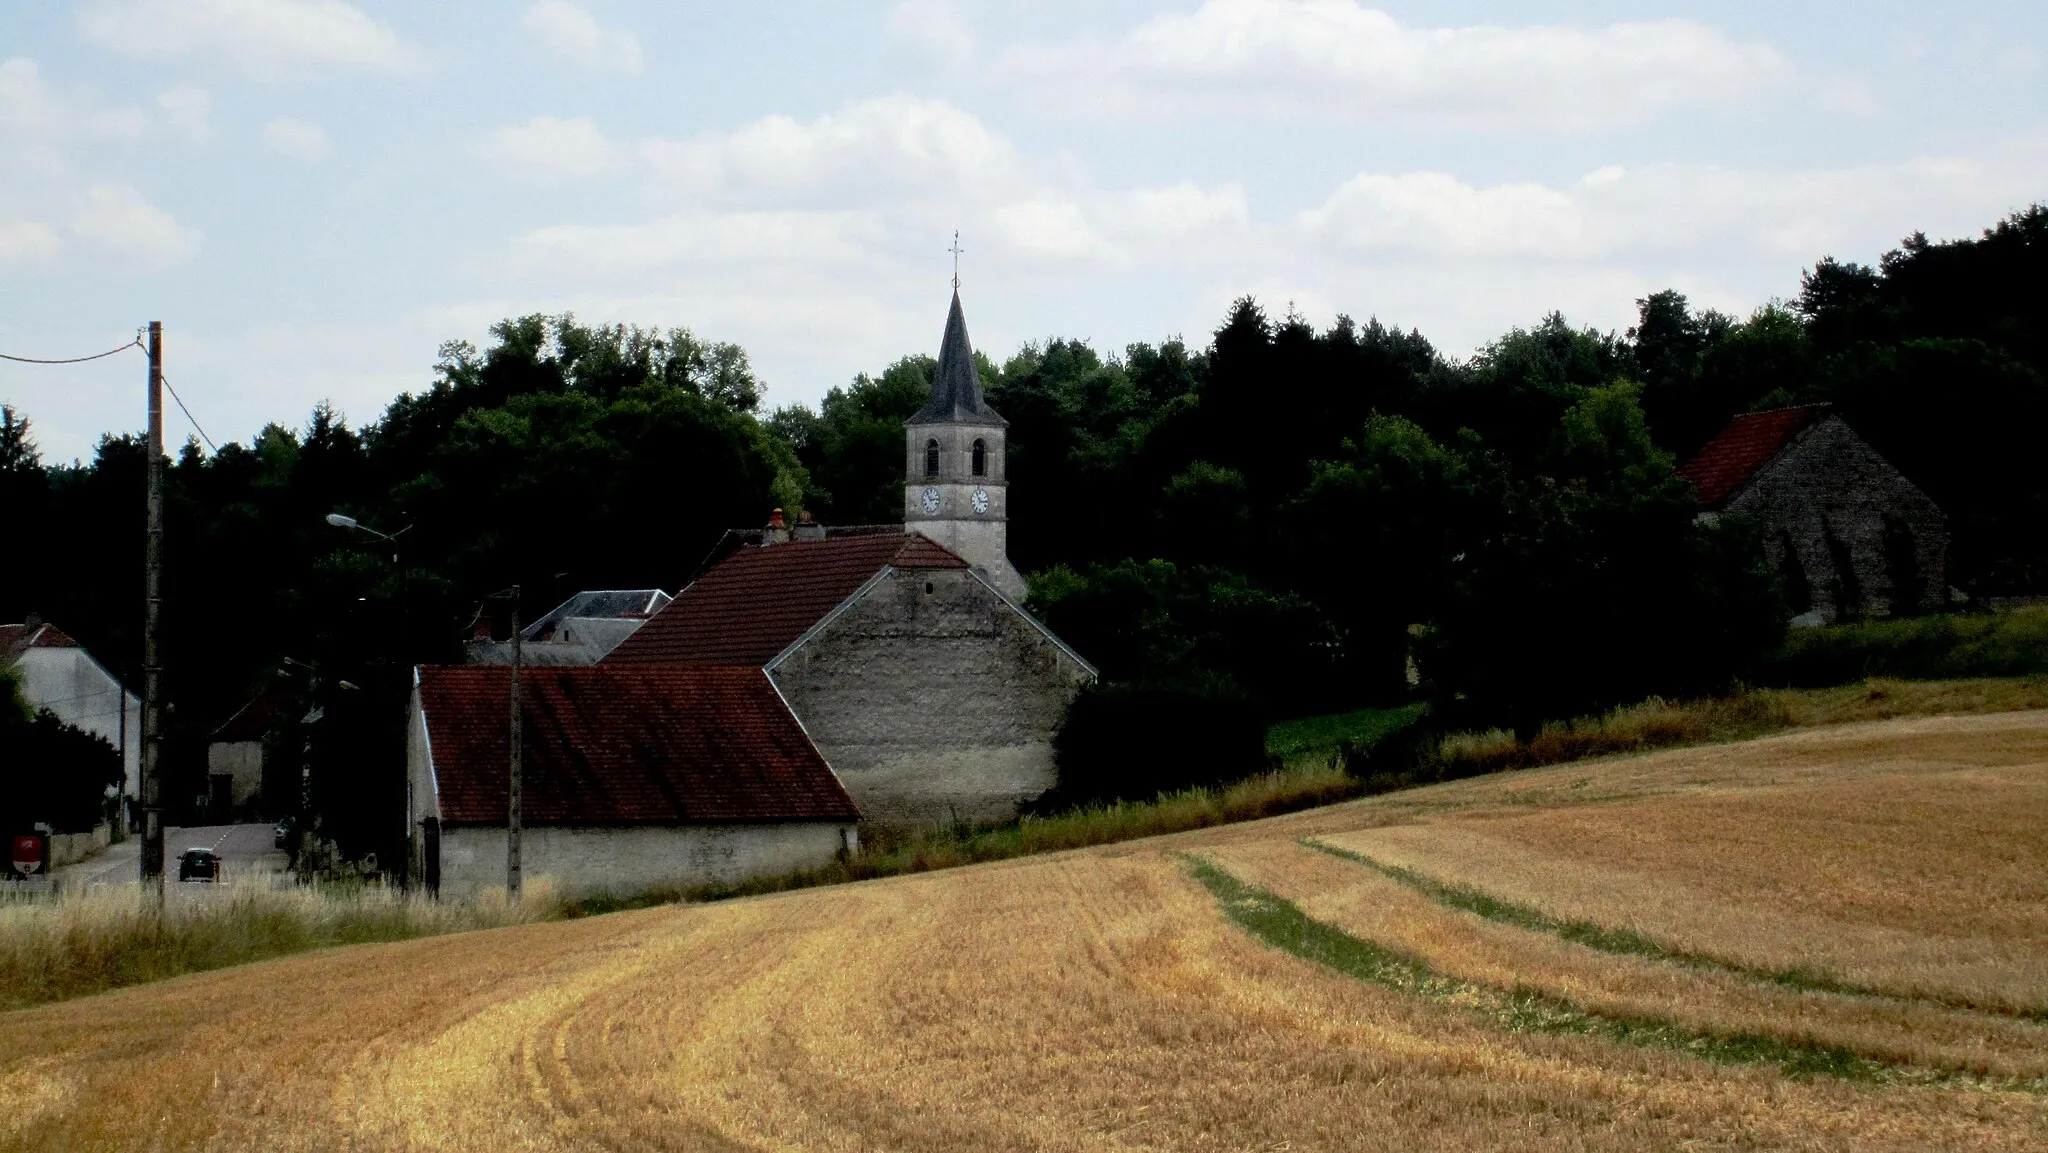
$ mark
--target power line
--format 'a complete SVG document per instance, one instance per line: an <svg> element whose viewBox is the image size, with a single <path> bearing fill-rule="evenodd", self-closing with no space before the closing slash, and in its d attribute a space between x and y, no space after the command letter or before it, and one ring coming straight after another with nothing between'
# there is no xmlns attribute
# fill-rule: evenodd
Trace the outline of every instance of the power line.
<svg viewBox="0 0 2048 1153"><path fill-rule="evenodd" d="M202 427L176 392L175 388L169 385L168 379L159 372L158 376L179 407L199 434L216 456L220 453L218 447Z"/></svg>
<svg viewBox="0 0 2048 1153"><path fill-rule="evenodd" d="M42 365L61 365L81 363L111 356L131 348L145 347L138 337L121 346L104 352L82 357L55 359L33 358L4 354L0 354L0 360Z"/></svg>

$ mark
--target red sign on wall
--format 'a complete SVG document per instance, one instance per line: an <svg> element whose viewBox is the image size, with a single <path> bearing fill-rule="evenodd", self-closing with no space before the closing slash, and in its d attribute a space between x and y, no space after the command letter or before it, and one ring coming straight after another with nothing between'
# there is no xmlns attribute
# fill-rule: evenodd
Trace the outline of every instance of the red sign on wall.
<svg viewBox="0 0 2048 1153"><path fill-rule="evenodd" d="M34 874L40 870L44 857L44 839L40 835L26 834L12 837L11 861L15 870L25 876Z"/></svg>

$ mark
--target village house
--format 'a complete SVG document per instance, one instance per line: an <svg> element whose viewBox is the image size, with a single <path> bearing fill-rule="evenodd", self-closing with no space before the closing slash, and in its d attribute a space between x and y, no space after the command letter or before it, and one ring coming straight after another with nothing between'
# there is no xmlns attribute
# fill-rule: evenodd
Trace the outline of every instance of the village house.
<svg viewBox="0 0 2048 1153"><path fill-rule="evenodd" d="M121 756L124 768L123 794L131 808L139 794L140 772L141 701L76 641L54 625L32 617L22 624L0 625L0 668L10 668L19 678L21 695L32 711L48 710L61 721L106 740Z"/></svg>
<svg viewBox="0 0 2048 1153"><path fill-rule="evenodd" d="M1740 414L1680 470L1694 485L1707 516L1738 512L1755 518L1762 527L1765 552L1781 574L1799 625L1825 624L1850 617L1900 615L1940 608L1948 599L1945 571L1948 534L1942 510L1823 404Z"/></svg>
<svg viewBox="0 0 2048 1153"><path fill-rule="evenodd" d="M565 894L628 893L742 880L820 866L856 849L859 811L767 678L757 667L583 665L522 670L522 867L525 877L549 877ZM411 874L432 890L458 896L505 884L507 875L511 668L501 665L425 666L416 671L408 739L407 825L411 832Z"/></svg>
<svg viewBox="0 0 2048 1153"><path fill-rule="evenodd" d="M217 822L260 817L266 800L265 743L274 727L294 702L293 694L278 685L254 696L211 734L207 748L208 789L207 821Z"/></svg>
<svg viewBox="0 0 2048 1153"><path fill-rule="evenodd" d="M521 662L534 665L577 665L597 663L673 599L661 589L583 590L521 629ZM493 641L486 634L470 642L467 653L472 664L507 664L511 659L510 641Z"/></svg>

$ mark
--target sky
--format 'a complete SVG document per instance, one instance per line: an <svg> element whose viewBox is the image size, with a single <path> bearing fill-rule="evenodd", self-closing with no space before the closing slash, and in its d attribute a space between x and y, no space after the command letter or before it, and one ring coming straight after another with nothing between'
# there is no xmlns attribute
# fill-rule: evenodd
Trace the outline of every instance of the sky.
<svg viewBox="0 0 2048 1153"><path fill-rule="evenodd" d="M1104 354L1177 336L1202 346L1237 297L1326 326L1341 314L1416 329L1457 357L1557 309L1575 324L1626 330L1639 297L1666 287L1738 315L1798 292L1801 271L1823 254L1870 263L1911 232L1962 238L2048 195L2048 4L1743 1L1703 5L1307 0L698 4L629 0L441 0L431 5L361 0L0 0L0 354L57 359L106 350L163 321L166 377L213 441L246 440L269 421L299 426L323 399L365 425L399 392L427 389L443 341L486 344L493 321L534 311L692 331L747 348L775 406L806 403L909 352L937 352L960 233L962 298L977 347L1000 360L1031 339L1080 337ZM89 456L100 434L143 425L145 364L136 350L80 366L0 365L0 399L27 413L48 462ZM195 426L173 408L166 437L181 443Z"/></svg>

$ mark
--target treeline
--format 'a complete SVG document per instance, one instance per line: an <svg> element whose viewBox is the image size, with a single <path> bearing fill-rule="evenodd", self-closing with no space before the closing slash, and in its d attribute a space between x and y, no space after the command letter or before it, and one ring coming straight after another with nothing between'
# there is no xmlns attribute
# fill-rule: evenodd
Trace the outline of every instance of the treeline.
<svg viewBox="0 0 2048 1153"><path fill-rule="evenodd" d="M1951 581L1976 596L2037 592L2048 579L2048 487L2031 440L2048 415L2048 209L2034 207L1969 240L1935 244L1915 235L1873 267L1819 260L1796 299L1739 318L1695 309L1674 291L1647 296L1626 333L1577 329L1556 314L1454 361L1416 332L1342 318L1325 330L1241 300L1203 346L1135 344L1107 357L1079 340L1050 339L981 366L991 403L1010 421L1011 557L1033 577L1033 605L1113 679L1141 689L1225 696L1277 717L1426 693L1450 712L1522 726L1653 693L1710 689L1744 673L1781 633L1784 609L1749 528L1734 520L1704 527L1676 466L1739 410L1826 400L1948 511L1954 534ZM517 583L529 617L579 588L684 584L725 527L758 525L775 505L841 524L900 519L904 420L926 397L933 360L916 354L828 394L819 407L760 412L762 389L742 349L693 336L532 316L501 322L488 349L445 345L432 382L358 429L324 405L300 429L275 425L211 455L188 443L170 467L166 622L177 763L194 765L203 736L252 693L279 683L306 697L317 677L334 715L395 716L411 663L455 659L487 597ZM43 463L21 413L0 419L0 500L19 548L0 566L0 619L41 612L134 682L139 679L143 448L134 436L109 436L77 467ZM394 754L388 729L354 724L306 752L342 764ZM331 511L398 539L328 525Z"/></svg>

